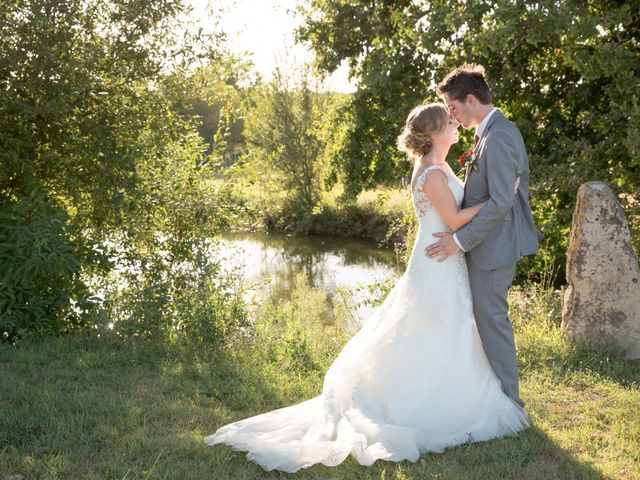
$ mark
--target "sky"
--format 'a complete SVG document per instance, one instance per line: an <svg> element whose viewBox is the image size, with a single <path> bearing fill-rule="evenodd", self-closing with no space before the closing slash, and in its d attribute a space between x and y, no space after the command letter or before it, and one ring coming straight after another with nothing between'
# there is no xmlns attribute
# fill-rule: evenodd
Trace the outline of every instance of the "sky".
<svg viewBox="0 0 640 480"><path fill-rule="evenodd" d="M224 10L221 25L228 37L230 48L236 53L248 52L256 70L266 79L270 79L277 62L281 65L302 63L313 59L313 53L305 46L295 43L293 32L303 19L288 11L295 7L296 0L212 0L217 5L222 5ZM345 92L355 92L355 86L348 78L348 70L345 63L324 82L324 89ZM207 6L210 0L188 0L194 8L193 15L206 30L208 23ZM288 47L290 49L289 60L285 59L283 54Z"/></svg>

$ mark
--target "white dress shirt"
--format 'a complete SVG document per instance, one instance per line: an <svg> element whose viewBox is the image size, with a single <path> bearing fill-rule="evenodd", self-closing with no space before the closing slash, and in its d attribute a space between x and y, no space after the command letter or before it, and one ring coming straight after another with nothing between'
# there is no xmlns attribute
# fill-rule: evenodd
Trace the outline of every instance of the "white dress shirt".
<svg viewBox="0 0 640 480"><path fill-rule="evenodd" d="M491 111L487 114L476 128L475 131L475 136L481 139L487 124L490 118L498 109L497 107L493 107ZM457 238L456 233L454 233L453 238L455 242L462 251L464 250L459 242Z"/></svg>
<svg viewBox="0 0 640 480"><path fill-rule="evenodd" d="M491 111L484 117L480 124L476 127L475 134L477 136L481 139L488 122L491 117L498 109L497 107L493 107Z"/></svg>

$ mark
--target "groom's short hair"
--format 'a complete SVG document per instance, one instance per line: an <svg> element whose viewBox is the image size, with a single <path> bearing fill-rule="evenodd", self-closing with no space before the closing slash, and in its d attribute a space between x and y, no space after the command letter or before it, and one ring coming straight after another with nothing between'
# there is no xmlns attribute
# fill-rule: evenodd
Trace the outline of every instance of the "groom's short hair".
<svg viewBox="0 0 640 480"><path fill-rule="evenodd" d="M481 65L465 63L448 74L442 82L436 86L436 91L437 95L441 96L446 93L450 97L455 100L464 101L468 94L473 94L482 104L490 104L492 99L490 90L485 77L485 69Z"/></svg>

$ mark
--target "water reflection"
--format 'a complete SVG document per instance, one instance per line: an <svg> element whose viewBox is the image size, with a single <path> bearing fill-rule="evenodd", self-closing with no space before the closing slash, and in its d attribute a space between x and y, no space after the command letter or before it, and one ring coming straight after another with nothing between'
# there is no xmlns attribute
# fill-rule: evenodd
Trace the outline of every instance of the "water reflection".
<svg viewBox="0 0 640 480"><path fill-rule="evenodd" d="M329 304L326 313L326 320L331 321L333 311L331 304L336 296L338 287L354 290L359 286L391 278L396 279L402 274L402 268L393 252L376 248L364 242L342 238L314 236L305 237L276 234L250 233L226 233L221 238L220 251L223 267L228 269L235 268L239 269L248 288L247 295L261 297L267 295L286 297L290 294L297 273L305 273L312 285L326 292ZM371 307L359 306L354 313L359 320L365 320L371 312ZM365 293L361 292L353 298L356 303L364 299Z"/></svg>

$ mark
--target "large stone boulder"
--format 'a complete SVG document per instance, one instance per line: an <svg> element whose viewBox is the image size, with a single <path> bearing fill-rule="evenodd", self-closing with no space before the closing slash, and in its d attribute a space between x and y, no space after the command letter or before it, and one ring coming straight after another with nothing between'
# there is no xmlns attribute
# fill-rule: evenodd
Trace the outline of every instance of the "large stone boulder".
<svg viewBox="0 0 640 480"><path fill-rule="evenodd" d="M576 207L574 211L567 255L567 278L569 286L565 294L562 319L562 327L566 336L575 343L594 346L617 346L624 350L627 359L640 360L640 268L632 247L629 229L622 207L611 189L603 182L589 182L579 187Z"/></svg>

